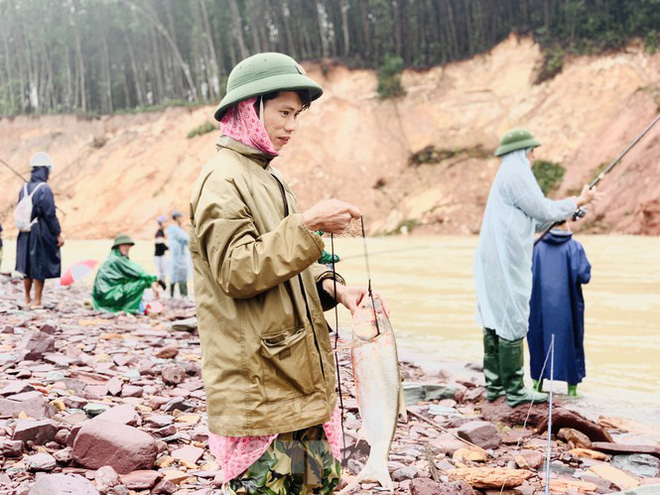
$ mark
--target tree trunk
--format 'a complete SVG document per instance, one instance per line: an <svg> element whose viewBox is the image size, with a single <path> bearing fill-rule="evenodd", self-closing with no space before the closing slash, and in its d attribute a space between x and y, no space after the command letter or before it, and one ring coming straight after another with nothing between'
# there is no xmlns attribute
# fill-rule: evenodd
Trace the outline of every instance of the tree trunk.
<svg viewBox="0 0 660 495"><path fill-rule="evenodd" d="M350 51L350 36L348 15L348 11L349 7L348 0L340 0L340 11L342 22L343 46L343 55L346 59L349 55Z"/></svg>
<svg viewBox="0 0 660 495"><path fill-rule="evenodd" d="M246 47L244 38L243 33L243 25L241 16L237 5L235 0L229 0L229 3L234 24L234 29L236 34L236 38L238 42L238 46L240 51L240 56L242 60L248 57L248 51Z"/></svg>

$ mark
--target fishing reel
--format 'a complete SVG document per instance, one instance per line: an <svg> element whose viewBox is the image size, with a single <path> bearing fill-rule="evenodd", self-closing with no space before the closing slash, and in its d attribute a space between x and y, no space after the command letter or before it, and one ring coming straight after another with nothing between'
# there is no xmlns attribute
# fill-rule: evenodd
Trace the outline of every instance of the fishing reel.
<svg viewBox="0 0 660 495"><path fill-rule="evenodd" d="M585 207L578 207L576 211L575 211L573 215L572 220L575 221L579 218L583 218L587 213L587 208Z"/></svg>

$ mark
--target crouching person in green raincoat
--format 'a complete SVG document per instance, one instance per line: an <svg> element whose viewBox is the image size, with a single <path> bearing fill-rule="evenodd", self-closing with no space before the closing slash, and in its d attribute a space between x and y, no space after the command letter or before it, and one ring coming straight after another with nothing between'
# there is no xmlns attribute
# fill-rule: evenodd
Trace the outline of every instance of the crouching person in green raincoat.
<svg viewBox="0 0 660 495"><path fill-rule="evenodd" d="M140 307L145 289L152 287L157 298L158 292L157 277L148 274L136 263L129 259L129 252L135 243L128 235L123 234L116 236L108 258L101 267L96 276L92 292L93 309L115 312L123 311L129 313L137 313L142 312Z"/></svg>

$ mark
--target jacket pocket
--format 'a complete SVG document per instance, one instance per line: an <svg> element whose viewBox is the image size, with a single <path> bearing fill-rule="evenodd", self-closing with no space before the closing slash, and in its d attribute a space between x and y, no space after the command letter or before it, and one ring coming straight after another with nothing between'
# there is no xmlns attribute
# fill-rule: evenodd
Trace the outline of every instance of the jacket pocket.
<svg viewBox="0 0 660 495"><path fill-rule="evenodd" d="M268 400L273 401L310 394L314 391L317 380L315 380L316 372L312 362L308 344L307 333L304 327L294 327L281 331L273 332L261 336L261 355L265 358L264 371L264 383Z"/></svg>

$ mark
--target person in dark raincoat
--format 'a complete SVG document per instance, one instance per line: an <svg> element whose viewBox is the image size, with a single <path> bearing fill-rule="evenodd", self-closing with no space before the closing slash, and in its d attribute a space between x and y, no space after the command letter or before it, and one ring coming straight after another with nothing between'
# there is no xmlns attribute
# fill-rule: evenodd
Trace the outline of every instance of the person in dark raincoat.
<svg viewBox="0 0 660 495"><path fill-rule="evenodd" d="M148 274L136 263L129 259L129 252L135 243L128 235L120 234L115 238L109 256L97 273L92 291L92 300L94 309L115 312L123 311L129 313L141 313L141 304L144 290L151 287L158 298L158 288L157 277Z"/></svg>
<svg viewBox="0 0 660 495"><path fill-rule="evenodd" d="M28 195L37 189L32 197L32 212L31 219L36 220L29 232L20 232L17 239L16 270L24 275L25 309L43 309L42 297L45 280L60 277L61 271L61 261L60 248L64 243L59 222L57 218L53 193L47 182L49 175L52 170L52 161L49 155L43 152L38 152L30 159L31 173L31 179L26 188L22 187L19 194L19 202L23 197L27 188ZM30 292L33 285L35 290L33 299Z"/></svg>
<svg viewBox="0 0 660 495"><path fill-rule="evenodd" d="M541 388L543 379L551 377L550 360L543 371L543 365L551 343L552 334L555 334L554 380L568 382L568 396L577 396L577 385L585 376L584 331L584 300L581 285L589 283L591 276L591 266L581 244L573 239L564 221L560 228L555 228L536 245L533 252L533 282L531 302L528 339L531 375L537 389Z"/></svg>

